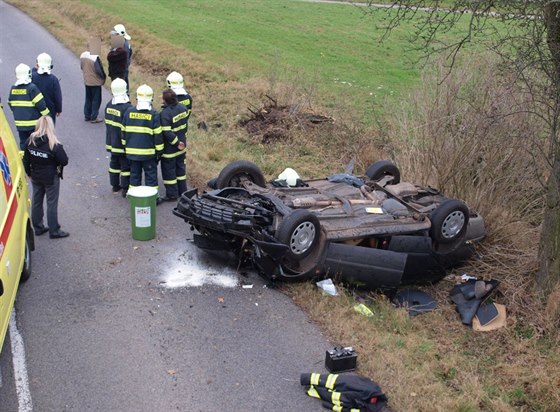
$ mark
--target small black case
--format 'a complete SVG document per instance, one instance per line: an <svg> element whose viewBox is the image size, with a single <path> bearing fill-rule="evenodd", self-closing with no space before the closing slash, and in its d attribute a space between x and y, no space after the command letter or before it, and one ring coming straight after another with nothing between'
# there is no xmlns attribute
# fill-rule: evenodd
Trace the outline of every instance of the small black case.
<svg viewBox="0 0 560 412"><path fill-rule="evenodd" d="M354 351L352 347L337 347L326 351L325 367L332 373L352 371L356 369L357 355Z"/></svg>

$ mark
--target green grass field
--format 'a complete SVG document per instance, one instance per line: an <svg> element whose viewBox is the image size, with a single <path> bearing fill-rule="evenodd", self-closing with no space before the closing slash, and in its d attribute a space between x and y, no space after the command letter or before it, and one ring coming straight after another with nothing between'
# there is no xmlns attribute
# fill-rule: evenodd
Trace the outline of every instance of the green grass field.
<svg viewBox="0 0 560 412"><path fill-rule="evenodd" d="M83 0L82 2L114 15L122 17L124 23L141 26L151 33L221 65L235 64L242 67L242 76L267 75L280 67L294 75L315 81L321 93L331 97L341 93L352 96L358 109L368 106L375 98L390 95L401 95L418 81L419 75L413 61L416 56L403 51L402 45L406 43L406 30L395 33L387 42L380 44L381 31L376 29L377 20L370 16L364 16L362 8L350 5L314 3L299 1L234 0L208 1L145 0L141 1Z"/></svg>

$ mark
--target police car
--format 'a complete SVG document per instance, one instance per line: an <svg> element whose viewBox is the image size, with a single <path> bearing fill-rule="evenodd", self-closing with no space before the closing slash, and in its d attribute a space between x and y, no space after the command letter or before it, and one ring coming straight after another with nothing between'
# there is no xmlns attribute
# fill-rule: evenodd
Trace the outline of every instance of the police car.
<svg viewBox="0 0 560 412"><path fill-rule="evenodd" d="M18 146L7 121L2 107L0 111L0 263L0 353L2 348L19 283L29 279L31 272L31 253L34 249L34 236L30 219L30 205L25 172Z"/></svg>

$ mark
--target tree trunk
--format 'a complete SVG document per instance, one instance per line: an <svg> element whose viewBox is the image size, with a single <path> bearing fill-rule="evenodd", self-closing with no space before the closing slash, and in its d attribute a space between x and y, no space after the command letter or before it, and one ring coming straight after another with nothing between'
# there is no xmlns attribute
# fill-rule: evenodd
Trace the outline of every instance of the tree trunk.
<svg viewBox="0 0 560 412"><path fill-rule="evenodd" d="M551 131L551 138L554 143L552 172L547 182L547 193L539 249L539 268L536 279L539 291L546 297L556 287L560 284L560 139L558 135L558 125L560 101L560 2L552 1L545 5L543 13L547 30L547 40L553 63L556 69L553 84L552 96L554 100L556 113L554 125Z"/></svg>
<svg viewBox="0 0 560 412"><path fill-rule="evenodd" d="M554 287L560 283L560 156L557 152L553 167L552 172L548 180L547 189L547 196L542 227L539 251L539 269L537 275L537 286L540 292L546 296L552 291Z"/></svg>

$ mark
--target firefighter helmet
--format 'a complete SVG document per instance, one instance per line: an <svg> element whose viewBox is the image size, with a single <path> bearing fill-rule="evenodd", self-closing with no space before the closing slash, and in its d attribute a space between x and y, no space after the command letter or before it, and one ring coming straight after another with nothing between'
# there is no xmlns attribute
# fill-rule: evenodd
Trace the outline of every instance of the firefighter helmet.
<svg viewBox="0 0 560 412"><path fill-rule="evenodd" d="M286 180L286 182L288 186L295 187L297 184L297 180L301 178L300 177L296 171L291 168L287 168L277 177L281 180Z"/></svg>
<svg viewBox="0 0 560 412"><path fill-rule="evenodd" d="M131 40L131 38L126 31L125 26L122 24L118 24L114 26L113 31L114 33L119 35L123 37L127 40Z"/></svg>
<svg viewBox="0 0 560 412"><path fill-rule="evenodd" d="M151 87L145 84L143 84L137 88L136 95L138 101L141 102L152 102L153 98L153 91Z"/></svg>
<svg viewBox="0 0 560 412"><path fill-rule="evenodd" d="M179 88L183 88L184 86L183 76L179 73L175 71L172 71L167 77L167 84L168 88L174 89Z"/></svg>
<svg viewBox="0 0 560 412"><path fill-rule="evenodd" d="M53 67L52 61L52 57L48 54L46 53L42 53L37 56L37 70L39 74L41 74L45 73L50 74Z"/></svg>
<svg viewBox="0 0 560 412"><path fill-rule="evenodd" d="M29 66L25 64L22 63L17 66L15 70L16 78L19 81L23 83L29 83L31 80L31 70Z"/></svg>
<svg viewBox="0 0 560 412"><path fill-rule="evenodd" d="M111 91L113 95L113 96L117 96L126 95L127 93L127 85L126 81L120 78L115 78L111 83Z"/></svg>

